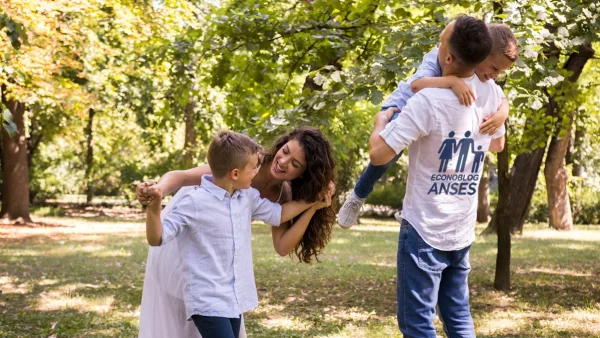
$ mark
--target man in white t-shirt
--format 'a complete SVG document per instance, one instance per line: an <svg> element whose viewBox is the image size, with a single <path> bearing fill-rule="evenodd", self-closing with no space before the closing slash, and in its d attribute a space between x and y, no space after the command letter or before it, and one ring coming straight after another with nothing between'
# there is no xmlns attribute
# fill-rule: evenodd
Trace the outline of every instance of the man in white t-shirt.
<svg viewBox="0 0 600 338"><path fill-rule="evenodd" d="M472 106L462 106L453 90L434 88L421 90L410 99L398 118L388 124L391 114L396 110L392 108L375 116L374 130L370 138L370 160L375 165L385 164L405 148L409 147L409 172L403 208L398 250L397 273L398 323L404 337L437 337L433 322L437 305L448 337L475 337L473 322L470 314L468 285L469 261L469 249L475 238L475 233L478 187L486 151L501 151L504 144L504 126L491 136L480 134L479 127L486 117L498 110L503 96L501 89L492 81L481 82L474 72L474 67L490 53L492 42L484 22L471 17L463 16L447 26L441 35L438 58L444 76L455 75L463 79L471 88L477 98Z"/></svg>

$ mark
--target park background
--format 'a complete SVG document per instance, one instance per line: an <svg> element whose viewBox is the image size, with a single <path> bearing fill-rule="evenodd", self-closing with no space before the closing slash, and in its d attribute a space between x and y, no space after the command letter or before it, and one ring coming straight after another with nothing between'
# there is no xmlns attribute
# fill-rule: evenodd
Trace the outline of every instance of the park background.
<svg viewBox="0 0 600 338"><path fill-rule="evenodd" d="M265 145L299 124L319 127L331 141L338 165L337 198L342 202L367 162L367 142L373 118L384 98L415 70L425 53L435 46L442 27L462 12L493 22L504 22L515 32L521 50L516 65L496 81L503 87L511 106L505 151L487 156L479 197L478 238L472 252L471 296L478 337L600 337L600 152L600 62L600 6L594 1L439 1L225 0L221 1L149 0L0 0L0 79L2 103L1 173L0 282L0 337L103 337L136 336L147 245L144 238L143 212L134 199L135 184L174 169L186 169L205 162L207 146L214 132L225 128L246 133ZM399 335L395 321L395 260L398 225L390 213L402 207L408 162L404 156L377 185L366 209L374 218L365 218L349 232L336 228L318 263L298 264L293 258L277 256L271 245L268 226L254 225L253 245L260 307L247 315L247 328L251 337L387 337Z"/></svg>

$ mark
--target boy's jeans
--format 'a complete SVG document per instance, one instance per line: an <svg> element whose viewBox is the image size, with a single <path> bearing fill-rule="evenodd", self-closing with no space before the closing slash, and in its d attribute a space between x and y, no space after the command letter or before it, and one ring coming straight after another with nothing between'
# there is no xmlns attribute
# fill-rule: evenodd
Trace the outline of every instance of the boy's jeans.
<svg viewBox="0 0 600 338"><path fill-rule="evenodd" d="M435 249L426 244L409 222L402 220L399 240L397 262L397 290L398 310L397 315L400 330L405 338L413 338L436 337L436 331L433 324L436 308L436 304L439 305L440 318L444 324L444 329L449 338L460 337L475 337L474 328L469 305L468 274L470 270L469 257L470 246L460 250L452 251L443 251Z"/></svg>
<svg viewBox="0 0 600 338"><path fill-rule="evenodd" d="M360 198L364 198L368 197L373 190L375 184L397 160L401 157L402 152L394 157L391 161L383 165L379 166L375 166L370 163L370 161L368 165L361 175L355 186L354 191L355 195ZM398 117L399 113L394 113L390 121L392 121Z"/></svg>
<svg viewBox="0 0 600 338"><path fill-rule="evenodd" d="M239 336L241 324L241 315L237 318L230 318L209 316L193 315L192 319L202 337L205 338L238 338Z"/></svg>

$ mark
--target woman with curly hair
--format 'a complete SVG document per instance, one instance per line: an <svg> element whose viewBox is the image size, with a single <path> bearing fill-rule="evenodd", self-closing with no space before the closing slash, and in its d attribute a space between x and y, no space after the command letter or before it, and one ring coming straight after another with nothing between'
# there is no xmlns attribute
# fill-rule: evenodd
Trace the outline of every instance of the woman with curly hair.
<svg viewBox="0 0 600 338"><path fill-rule="evenodd" d="M322 198L323 193L333 193L335 176L335 162L333 158L330 144L318 128L303 127L294 130L276 141L270 151L264 155L260 169L252 182L252 187L258 190L262 197L282 204L292 200L304 200L308 202L314 202ZM176 240L164 246L150 248L146 270L140 315L140 330L139 337L201 337L193 322L187 322L182 294L184 282L181 278L181 268ZM281 256L295 254L299 261L309 263L314 259L318 261L318 256L329 240L336 215L332 205L321 209L310 208L293 221L276 227L271 227L274 249ZM139 202L146 205L154 198L160 198L180 188L163 212L163 216L168 214L186 189L181 187L196 185L201 181L202 175L211 173L207 164L199 167L183 171L171 171L164 175L157 184L150 180L138 185L137 194ZM247 336L243 325L240 331L240 338Z"/></svg>

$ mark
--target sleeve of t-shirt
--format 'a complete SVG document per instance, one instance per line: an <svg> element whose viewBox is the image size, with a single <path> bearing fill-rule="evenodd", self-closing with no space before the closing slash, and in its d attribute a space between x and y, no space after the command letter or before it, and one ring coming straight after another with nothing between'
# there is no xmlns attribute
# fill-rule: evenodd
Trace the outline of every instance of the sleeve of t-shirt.
<svg viewBox="0 0 600 338"><path fill-rule="evenodd" d="M379 134L389 146L398 154L406 147L420 138L428 135L433 128L435 122L434 113L434 103L430 97L425 93L429 90L425 89L417 94L409 100L402 112L396 119L386 125L385 129Z"/></svg>
<svg viewBox="0 0 600 338"><path fill-rule="evenodd" d="M502 100L507 98L506 97L501 87L499 86L494 82L494 95L498 98L500 103L497 107L500 107ZM491 134L492 139L496 139L501 137L505 135L506 131L504 123L500 128L498 128L496 132L492 135Z"/></svg>
<svg viewBox="0 0 600 338"><path fill-rule="evenodd" d="M261 198L259 191L253 188L250 188L249 191L252 201L252 219L258 219L269 225L276 226L280 226L282 207L280 204L272 202L265 198Z"/></svg>
<svg viewBox="0 0 600 338"><path fill-rule="evenodd" d="M499 95L501 99L506 99L506 98L505 94L503 90L500 86L496 84L494 80L490 80L488 81L493 81L495 88L495 90L499 91Z"/></svg>
<svg viewBox="0 0 600 338"><path fill-rule="evenodd" d="M437 59L438 55L438 48L436 47L424 56L422 62L414 74L406 81L399 82L398 86L383 103L382 110L392 107L403 109L405 104L403 98L411 98L414 94L410 87L411 83L423 77L438 77L442 75Z"/></svg>
<svg viewBox="0 0 600 338"><path fill-rule="evenodd" d="M193 197L188 193L176 204L170 213L162 221L162 237L161 246L169 242L178 236L185 227L193 223L193 219L195 218L196 208Z"/></svg>

